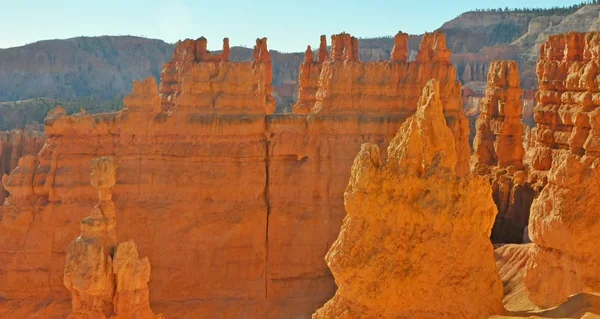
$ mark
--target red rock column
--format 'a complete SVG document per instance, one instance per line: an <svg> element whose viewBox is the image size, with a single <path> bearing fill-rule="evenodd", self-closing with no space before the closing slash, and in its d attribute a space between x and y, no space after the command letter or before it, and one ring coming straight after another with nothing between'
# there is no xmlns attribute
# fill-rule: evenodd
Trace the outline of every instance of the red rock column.
<svg viewBox="0 0 600 319"><path fill-rule="evenodd" d="M391 52L390 60L393 61L403 62L403 63L407 62L408 42L408 34L402 32L398 32L394 38L394 46Z"/></svg>

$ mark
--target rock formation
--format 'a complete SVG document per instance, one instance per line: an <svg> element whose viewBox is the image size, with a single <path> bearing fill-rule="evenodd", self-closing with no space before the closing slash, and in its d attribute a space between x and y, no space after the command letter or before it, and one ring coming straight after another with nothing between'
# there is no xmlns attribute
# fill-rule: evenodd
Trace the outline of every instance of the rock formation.
<svg viewBox="0 0 600 319"><path fill-rule="evenodd" d="M311 47L308 46L305 54L305 58L300 67L298 85L299 83L298 94L298 101L292 108L293 112L297 114L306 114L310 113L310 109L316 101L316 95L318 88L318 81L321 71L323 63L328 59L326 36L322 35L320 39L320 44L317 61L314 61L314 54Z"/></svg>
<svg viewBox="0 0 600 319"><path fill-rule="evenodd" d="M349 36L335 37L337 53L341 50L342 62L329 57L325 49L317 53L322 64L314 103L321 102L321 112L312 105L310 114L272 114L271 73L265 39L258 41L254 61L234 62L204 54L202 42L181 42L172 61L165 65L159 86L153 78L135 82L123 110L111 113L66 115L60 108L48 114L45 123L47 142L34 163L32 204L17 206L14 215L34 216L28 226L17 230L0 223L0 283L0 298L11 300L41 300L69 298L63 283L64 258L70 241L79 235L77 223L97 200L97 195L89 185L88 162L100 156L113 156L119 164L119 178L114 188L118 238L132 238L138 244L139 254L152 260L151 305L169 317L200 317L218 312L225 318L280 318L308 316L334 295L336 286L323 257L339 233L344 215L343 196L350 174L353 158L347 155L357 153L364 142L387 146L402 123L415 112L420 90L431 77L439 80L446 121L454 131L455 145L466 145L458 158L468 171L467 125L460 104L460 88L454 67L444 58L449 54L443 45L443 34L427 35L420 61L402 62L403 42L400 34L394 57L384 62L368 63L355 60L358 43ZM351 74L366 71L362 79Z"/></svg>
<svg viewBox="0 0 600 319"><path fill-rule="evenodd" d="M131 241L117 245L115 228L116 224L115 206L112 197L111 188L116 184L116 172L117 166L113 157L102 157L92 160L91 184L98 189L99 202L92 210L90 216L82 220L80 225L81 235L69 245L64 272L64 283L72 295L72 310L69 319L84 318L157 318L149 308L149 296L147 284L150 276L150 265L148 259L139 260L136 245Z"/></svg>
<svg viewBox="0 0 600 319"><path fill-rule="evenodd" d="M464 175L468 170L468 159L470 155L470 148L468 144L468 122L461 108L461 83L456 81L456 72L449 58L451 53L446 47L445 36L440 32L426 34L423 38L416 61L407 63L406 52L408 36L400 31L395 37L396 46L392 49L393 55L388 62L360 62L354 52L358 49L358 41L347 34L332 36L332 57L322 64L317 83L314 104L310 105L313 100L301 99L302 107L297 106L296 110L302 109L301 113L306 113L307 108L311 114L330 115L365 113L378 113L397 114L405 119L416 110L415 105L419 98L420 90L429 79L436 78L442 80L440 84L441 96L445 106L444 111L456 139L457 152L459 156L458 175ZM314 81L300 82L300 90L314 91Z"/></svg>
<svg viewBox="0 0 600 319"><path fill-rule="evenodd" d="M223 41L223 49L219 55L213 55L206 50L207 42L206 38L202 37L196 40L189 39L178 42L175 48L172 60L165 64L161 76L160 92L163 110L172 111L177 107L206 108L223 112L232 111L237 112L258 108L269 114L273 113L275 106L272 94L272 67L269 53L267 47L266 38L257 39L253 57L253 63L229 63L229 42L226 37ZM251 83L244 92L240 91L238 83ZM236 100L226 99L236 96ZM182 97L183 92L187 93Z"/></svg>
<svg viewBox="0 0 600 319"><path fill-rule="evenodd" d="M536 246L527 267L525 281L531 301L541 306L554 306L566 300L571 295L583 292L600 292L600 253L600 221L597 208L600 204L597 192L600 186L600 149L599 145L600 127L600 98L597 81L600 70L600 33L570 33L550 37L540 50L541 57L537 67L540 89L538 93L534 116L538 124L535 131L535 146L531 151L533 173L547 183L532 204L529 228L529 235Z"/></svg>
<svg viewBox="0 0 600 319"><path fill-rule="evenodd" d="M523 135L523 128L521 122L522 107L520 101L522 93L520 86L517 61L494 61L490 66L485 98L481 101L481 111L476 126L476 133L473 146L474 150L474 165L500 166L501 167L512 166L518 169L522 168L524 152L522 139Z"/></svg>
<svg viewBox="0 0 600 319"><path fill-rule="evenodd" d="M488 239L497 210L491 198L491 190L484 177L472 175L460 178L456 174L457 157L454 137L444 118L439 82L433 80L428 82L418 103L417 113L405 121L389 146L387 164L383 165L377 144L363 144L353 164L352 175L344 196L347 214L339 236L325 258L333 273L339 288L334 298L315 313L314 318L483 318L502 313L502 285L495 264L492 247Z"/></svg>
<svg viewBox="0 0 600 319"><path fill-rule="evenodd" d="M45 141L43 127L38 125L28 125L21 129L16 129L9 131L0 131L0 175L9 174L12 170L16 168L20 157L31 155L35 156L41 149ZM6 196L5 190L0 185L0 204L3 203Z"/></svg>
<svg viewBox="0 0 600 319"><path fill-rule="evenodd" d="M523 126L521 122L522 107L520 101L522 93L520 86L518 68L516 61L493 61L490 66L486 91L486 95L481 102L480 113L476 123L476 132L473 143L474 153L471 159L471 170L480 175L488 176L493 189L493 196L498 208L498 212L492 233L492 241L496 243L521 243L523 239L523 234L528 222L530 205L535 195L534 189L529 185L527 171L523 169L523 158L525 153L523 143Z"/></svg>

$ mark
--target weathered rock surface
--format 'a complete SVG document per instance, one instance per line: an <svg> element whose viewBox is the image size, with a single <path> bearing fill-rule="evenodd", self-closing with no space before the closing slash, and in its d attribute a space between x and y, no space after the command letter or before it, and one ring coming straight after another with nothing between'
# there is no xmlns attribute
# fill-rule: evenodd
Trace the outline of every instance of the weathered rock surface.
<svg viewBox="0 0 600 319"><path fill-rule="evenodd" d="M197 61L196 52L204 52L202 42L181 43L174 60L165 66L160 89L153 79L134 83L133 91L125 100L126 108L115 113L66 115L62 108L51 112L46 119L47 144L39 154L33 177L33 205L19 207L14 214L34 216L30 226L19 230L0 229L0 279L9 284L0 286L0 297L7 299L28 298L38 300L67 298L68 294L62 283L65 250L77 233L76 221L84 217L81 212L94 205L96 195L89 185L88 164L91 159L109 154L119 162L119 175L113 188L118 238L132 238L152 264L152 279L149 285L152 308L171 317L200 317L209 313L225 318L306 318L335 294L336 286L323 257L339 233L344 215L343 196L350 174L353 157L363 143L388 144L407 117L415 112L420 88L405 83L416 81L424 85L429 77L439 79L446 122L453 123L455 144L465 143L468 130L460 104L460 87L441 34L429 35L419 61L402 62L402 36L395 54L399 61L372 63L345 60L359 46L356 40L342 45L342 61L323 56L323 69L328 68L326 86L318 85L325 102L321 112L306 114L272 114L269 61L264 40L258 41L255 60L247 62L228 62L214 55L204 55ZM403 91L372 91L381 81L381 74L393 75L383 86L390 89L403 82ZM345 79L355 70L365 69L367 82ZM338 78L358 91L347 91L331 82ZM332 100L333 92L339 99L355 103L348 108ZM407 104L397 102L395 98L403 98ZM380 97L389 102L376 104ZM366 98L360 99L359 92L367 94Z"/></svg>
<svg viewBox="0 0 600 319"><path fill-rule="evenodd" d="M16 168L20 157L31 155L35 156L41 149L45 141L43 126L37 125L28 125L21 129L16 129L9 131L0 131L0 176L6 174L10 174L11 171ZM0 186L0 204L4 202L7 194L2 186Z"/></svg>
<svg viewBox="0 0 600 319"><path fill-rule="evenodd" d="M138 318L144 319L157 318L149 308L149 296L147 284L150 276L150 265L148 259L139 260L136 244L131 241L117 245L115 228L116 224L116 213L111 191L116 182L116 175L117 165L113 157L101 157L92 160L91 184L98 189L99 203L91 210L91 215L81 221L81 235L69 245L67 252L64 273L64 283L71 293L72 297L72 311L68 318L74 319L81 318L109 318L113 319Z"/></svg>
<svg viewBox="0 0 600 319"><path fill-rule="evenodd" d="M569 296L578 293L600 292L600 271L597 266L600 261L600 222L596 207L600 204L597 190L600 185L599 157L600 97L596 80L600 70L600 33L570 33L551 37L541 48L541 58L537 68L540 86L537 98L538 102L534 111L537 124L534 147L531 151L531 165L539 180L546 184L532 204L529 228L529 234L535 245L525 277L530 299L538 305L546 307L557 305L567 300Z"/></svg>
<svg viewBox="0 0 600 319"><path fill-rule="evenodd" d="M335 297L315 313L314 318L487 318L491 315L503 313L502 298L502 285L495 266L492 247L488 239L497 211L491 197L491 190L485 179L479 176L457 177L455 172L458 158L454 144L454 137L444 118L439 83L433 79L425 87L416 113L403 124L389 147L387 164L383 164L377 145L364 144L353 165L351 178L345 194L346 216L339 236L328 253L326 259L339 287Z"/></svg>

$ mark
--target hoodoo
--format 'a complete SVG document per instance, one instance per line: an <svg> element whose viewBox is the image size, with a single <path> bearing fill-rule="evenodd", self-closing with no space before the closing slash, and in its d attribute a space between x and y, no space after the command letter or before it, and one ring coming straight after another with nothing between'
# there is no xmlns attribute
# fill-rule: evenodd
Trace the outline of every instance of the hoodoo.
<svg viewBox="0 0 600 319"><path fill-rule="evenodd" d="M494 260L492 246L488 239L497 210L491 197L491 189L484 177L473 175L462 177L456 175L457 157L453 135L444 118L439 82L431 79L423 90L416 113L403 124L388 148L387 164L382 164L378 145L364 143L352 166L352 175L344 196L347 215L339 236L325 257L339 287L336 296L314 314L313 318L325 319L340 318L446 318L484 319L503 312L502 300L503 290Z"/></svg>
<svg viewBox="0 0 600 319"><path fill-rule="evenodd" d="M116 164L113 157L101 157L94 159L91 163L92 169L91 184L98 189L99 202L92 210L90 216L81 221L81 235L69 245L64 272L64 284L71 291L72 309L69 319L107 318L116 319L138 318L143 319L153 319L158 317L150 310L149 303L148 283L150 275L150 265L148 259L138 260L137 246L131 241L117 245L115 228L116 224L116 211L112 197L111 188L116 184Z"/></svg>

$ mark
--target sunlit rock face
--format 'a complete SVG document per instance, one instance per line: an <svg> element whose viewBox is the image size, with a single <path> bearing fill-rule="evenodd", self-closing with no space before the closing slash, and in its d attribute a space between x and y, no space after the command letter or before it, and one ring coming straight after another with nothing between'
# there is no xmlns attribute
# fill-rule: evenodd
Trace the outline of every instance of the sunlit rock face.
<svg viewBox="0 0 600 319"><path fill-rule="evenodd" d="M600 33L573 33L550 36L540 50L541 57L536 68L540 85L534 115L538 124L535 133L535 147L528 151L534 172L545 186L532 205L529 227L529 235L536 246L527 267L525 282L531 300L542 307L554 306L566 301L569 296L579 293L600 292L600 253L600 220L597 208L599 204L600 162L600 95L598 91L597 78L600 72Z"/></svg>
<svg viewBox="0 0 600 319"><path fill-rule="evenodd" d="M444 118L439 83L432 79L423 90L416 113L403 124L389 146L387 163L383 164L377 145L364 143L354 162L351 177L345 193L346 216L339 236L328 253L326 259L339 288L334 298L314 314L313 318L484 318L503 312L502 300L503 290L497 270L489 237L497 210L491 196L491 188L484 177L473 175L458 177L456 171L458 160L453 135Z"/></svg>

